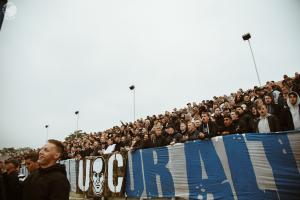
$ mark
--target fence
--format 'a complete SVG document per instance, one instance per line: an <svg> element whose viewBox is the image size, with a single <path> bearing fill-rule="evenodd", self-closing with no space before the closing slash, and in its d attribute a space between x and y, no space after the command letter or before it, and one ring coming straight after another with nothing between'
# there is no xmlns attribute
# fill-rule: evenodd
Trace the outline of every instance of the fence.
<svg viewBox="0 0 300 200"><path fill-rule="evenodd" d="M138 150L134 152L122 152L78 161L72 160L62 161L66 166L68 176L72 190L78 193L83 193L90 197L104 196L109 197L118 197L123 196L139 198L170 197L180 197L194 199L299 199L300 193L300 131L269 134L238 134L221 137L216 137L210 140L188 142L164 147Z"/></svg>

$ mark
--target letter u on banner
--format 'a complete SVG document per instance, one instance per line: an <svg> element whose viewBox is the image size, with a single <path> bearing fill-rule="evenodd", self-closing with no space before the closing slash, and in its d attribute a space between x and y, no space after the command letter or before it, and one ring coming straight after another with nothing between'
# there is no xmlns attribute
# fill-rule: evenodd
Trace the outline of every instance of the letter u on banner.
<svg viewBox="0 0 300 200"><path fill-rule="evenodd" d="M79 189L83 192L87 192L89 188L90 182L90 160L86 159L85 160L81 160L79 162L79 166L78 181L78 185ZM85 182L84 179L84 170L85 172ZM85 168L84 166L84 162L85 161Z"/></svg>
<svg viewBox="0 0 300 200"><path fill-rule="evenodd" d="M113 172L114 166L114 162L116 159L117 163L118 168L119 167L123 167L123 158L121 154L117 153L118 154L114 154L109 158L108 163L108 186L111 192L118 193L120 192L122 188L123 178L124 177L118 177L117 185L115 186L113 182L113 178L114 170Z"/></svg>

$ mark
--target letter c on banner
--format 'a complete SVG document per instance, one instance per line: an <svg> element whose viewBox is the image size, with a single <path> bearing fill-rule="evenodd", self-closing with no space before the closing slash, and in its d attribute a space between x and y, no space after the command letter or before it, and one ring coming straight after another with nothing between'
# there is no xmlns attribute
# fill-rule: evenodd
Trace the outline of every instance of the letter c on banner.
<svg viewBox="0 0 300 200"><path fill-rule="evenodd" d="M118 154L114 154L109 158L108 163L108 186L111 192L118 193L121 191L123 181L123 177L118 177L117 185L115 186L113 183L113 173L114 164L113 166L115 159L117 162L118 167L123 167L123 158L121 154L117 153Z"/></svg>
<svg viewBox="0 0 300 200"><path fill-rule="evenodd" d="M86 163L85 168L85 182L83 179L84 169L83 160L80 160L79 162L79 166L78 181L78 185L79 189L83 192L87 192L89 188L90 178L90 160L86 159L85 162Z"/></svg>

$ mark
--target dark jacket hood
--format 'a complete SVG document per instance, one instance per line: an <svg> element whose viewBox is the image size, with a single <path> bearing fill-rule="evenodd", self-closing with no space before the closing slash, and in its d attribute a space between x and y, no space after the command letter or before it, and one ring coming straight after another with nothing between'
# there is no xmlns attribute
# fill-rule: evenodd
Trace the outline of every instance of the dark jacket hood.
<svg viewBox="0 0 300 200"><path fill-rule="evenodd" d="M54 165L47 168L39 168L39 172L42 173L46 173L55 172L53 171L59 172L65 175L66 175L66 170L65 165L59 164L58 163Z"/></svg>

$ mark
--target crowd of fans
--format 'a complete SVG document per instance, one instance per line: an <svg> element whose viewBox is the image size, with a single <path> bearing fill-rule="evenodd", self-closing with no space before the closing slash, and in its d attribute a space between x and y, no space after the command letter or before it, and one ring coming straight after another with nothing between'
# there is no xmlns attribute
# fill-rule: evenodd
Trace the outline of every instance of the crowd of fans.
<svg viewBox="0 0 300 200"><path fill-rule="evenodd" d="M212 100L204 100L199 103L188 103L186 107L179 109L174 108L172 111L167 111L163 114L158 115L148 116L144 119L139 119L134 122L126 123L121 122L121 126L115 126L107 130L101 132L86 134L76 134L76 137L69 137L63 142L65 146L66 152L65 159L72 158L81 159L88 156L97 156L111 153L115 151L133 151L137 149L144 148L159 147L188 141L209 139L216 136L239 133L265 133L300 129L300 101L299 97L300 89L300 75L296 72L295 77L283 76L283 80L278 82L269 81L262 87L256 87L245 91L240 89L236 92L229 95L219 96L214 96Z"/></svg>
<svg viewBox="0 0 300 200"><path fill-rule="evenodd" d="M239 89L236 93L232 93L228 96L216 96L211 100L205 100L199 103L188 103L186 107L178 110L167 111L163 114L158 115L148 116L144 119L139 119L134 122L126 123L121 122L121 126L116 126L102 132L86 134L64 141L67 153L67 158L74 158L81 159L87 156L96 156L110 153L114 151L131 151L142 148L159 147L194 140L202 140L229 134L257 132L258 133L265 133L300 129L299 107L300 101L299 97L300 89L300 77L299 73L295 73L295 77L283 76L283 80L278 82L268 81L264 87L255 87L246 91Z"/></svg>

